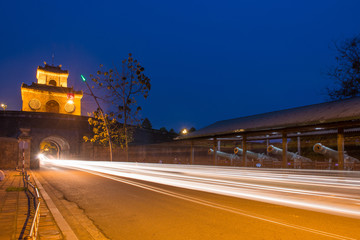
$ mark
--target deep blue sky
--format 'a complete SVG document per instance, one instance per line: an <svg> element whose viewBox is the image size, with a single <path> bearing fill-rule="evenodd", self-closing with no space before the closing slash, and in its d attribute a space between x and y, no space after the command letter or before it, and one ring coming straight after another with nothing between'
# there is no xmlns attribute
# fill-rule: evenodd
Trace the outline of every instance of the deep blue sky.
<svg viewBox="0 0 360 240"><path fill-rule="evenodd" d="M78 90L86 90L79 77L81 73L88 75L97 71L100 64L111 67L113 63L120 63L130 51L141 62L151 80L152 88L149 98L143 105L142 117L148 117L155 128L165 127L177 130L183 127L201 128L216 121L327 101L325 88L331 83L323 74L328 66L334 63L334 52L330 47L333 41L351 37L360 33L360 0L290 1L249 0L221 1L79 1L68 1L2 1L0 9L0 102L8 103L8 110L21 110L20 86L22 82L29 84L35 81L36 68L45 61L51 64L51 55L55 51L55 65L61 64L70 72L69 85ZM83 115L91 111L92 99L85 97Z"/></svg>

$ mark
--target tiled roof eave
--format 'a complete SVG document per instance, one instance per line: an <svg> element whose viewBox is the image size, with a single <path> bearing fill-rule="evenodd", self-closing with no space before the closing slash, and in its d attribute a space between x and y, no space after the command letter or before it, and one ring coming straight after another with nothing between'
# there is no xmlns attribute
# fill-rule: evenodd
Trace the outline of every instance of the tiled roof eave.
<svg viewBox="0 0 360 240"><path fill-rule="evenodd" d="M335 128L343 126L347 127L356 126L360 126L360 97L355 97L355 98L330 102L283 110L228 120L218 121L204 128L185 136L181 136L176 139L181 140L187 140L199 138L210 138L220 136L242 135L249 133L254 134L263 132L278 131L312 131L311 127L320 127ZM307 115L300 115L302 114L309 114Z"/></svg>
<svg viewBox="0 0 360 240"><path fill-rule="evenodd" d="M47 86L49 85L38 86L30 85L30 86L23 83L21 87L21 88L32 89L30 90L41 91L45 91L61 93L71 93L81 95L83 95L83 92L81 91L75 91L71 88L65 87ZM40 85L39 83L38 85Z"/></svg>

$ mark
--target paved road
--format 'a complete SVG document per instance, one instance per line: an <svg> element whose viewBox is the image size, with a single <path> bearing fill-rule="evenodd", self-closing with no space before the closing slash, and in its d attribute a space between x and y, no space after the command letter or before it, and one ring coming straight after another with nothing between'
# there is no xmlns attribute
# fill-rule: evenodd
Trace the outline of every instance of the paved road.
<svg viewBox="0 0 360 240"><path fill-rule="evenodd" d="M273 171L176 165L103 163L89 162L84 163L71 161L63 162L52 161L42 167L37 175L51 196L61 199L55 202L80 239L90 239L94 232L91 228L96 228L109 239L261 239L360 239L360 206L359 179L357 173L328 173L320 175L315 172L302 172Z"/></svg>

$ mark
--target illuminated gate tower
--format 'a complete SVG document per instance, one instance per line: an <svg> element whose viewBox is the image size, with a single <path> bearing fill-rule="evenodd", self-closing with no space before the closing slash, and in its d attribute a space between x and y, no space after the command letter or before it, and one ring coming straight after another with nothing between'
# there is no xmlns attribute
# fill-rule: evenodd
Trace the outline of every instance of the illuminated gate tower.
<svg viewBox="0 0 360 240"><path fill-rule="evenodd" d="M71 88L67 87L67 81L69 74L67 70L61 70L62 65L56 66L52 66L45 63L45 67L38 66L36 77L37 79L37 83L33 83L29 85L22 83L21 89L22 101L22 111L45 112L66 114L75 115L81 115L81 100L83 96L83 91L74 91L72 86Z"/></svg>

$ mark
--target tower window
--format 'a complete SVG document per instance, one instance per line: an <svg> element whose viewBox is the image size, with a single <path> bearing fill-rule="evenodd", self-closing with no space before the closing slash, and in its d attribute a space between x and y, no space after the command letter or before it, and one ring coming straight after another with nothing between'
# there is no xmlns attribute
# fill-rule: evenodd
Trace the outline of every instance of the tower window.
<svg viewBox="0 0 360 240"><path fill-rule="evenodd" d="M50 80L49 82L49 86L50 85L56 86L57 84L55 80Z"/></svg>
<svg viewBox="0 0 360 240"><path fill-rule="evenodd" d="M51 100L47 102L46 105L46 112L57 113L59 113L59 103L53 100Z"/></svg>

